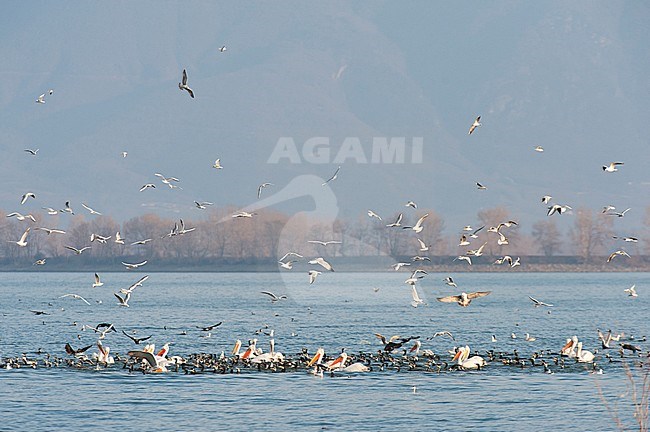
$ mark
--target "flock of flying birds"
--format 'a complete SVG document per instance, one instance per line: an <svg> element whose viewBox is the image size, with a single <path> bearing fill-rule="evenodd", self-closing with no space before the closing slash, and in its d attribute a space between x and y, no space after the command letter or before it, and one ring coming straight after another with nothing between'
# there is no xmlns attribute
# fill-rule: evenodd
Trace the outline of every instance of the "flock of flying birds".
<svg viewBox="0 0 650 432"><path fill-rule="evenodd" d="M170 366L181 367L186 371L209 366L232 370L242 365L272 366L314 368L314 374L327 371L362 372L370 370L371 362L388 362L385 356L403 348L406 343L415 341L409 352L420 353L421 344L419 335L405 338L394 336L387 339L381 334L376 335L384 347L377 357L357 355L361 361L347 365L347 361L355 357L344 352L329 361L321 347L312 358L305 351L296 359L286 359L283 354L275 351L275 344L271 330L270 351L265 353L256 346L257 339L250 340L248 348L240 354L241 341L237 341L230 358L223 354L218 358L195 355L189 360L177 356L168 358L169 343L157 352L152 343L139 350L131 350L123 361L131 370L138 366L144 371L165 372ZM67 365L84 365L86 361L96 365L109 365L115 363L110 351L102 342L109 333L117 331L112 323L102 323L95 327L85 326L98 334L97 351L90 360L84 353L93 345L77 349L66 343L65 350L74 360ZM404 213L400 213L395 220L384 225L386 229L401 230L405 233L415 234L418 247L416 255L408 262L399 262L392 265L395 271L430 260L426 253L431 248L418 235L425 229L428 213L420 216L414 225L403 225ZM319 276L326 272L334 272L333 264L322 257L307 259L298 252L287 252L278 262L280 269L288 271L293 270L293 264L303 259L314 268L308 270L309 285L314 284ZM467 252L454 258L472 265L472 260L483 256L488 240L470 250L472 240L477 239L485 226L475 229L468 225L463 228L458 247L467 247ZM453 366L459 369L480 369L488 363L483 357L471 354L470 347L455 347L450 353ZM585 363L594 363L594 354L582 349L582 343L574 335L560 351L560 355ZM491 291L464 292L436 298L441 303L455 303L462 307L468 307L472 301L490 295ZM513 220L506 220L486 229L488 236L492 235L497 246L509 245L508 230L519 224ZM405 282L410 288L413 308L425 304L417 290L417 283L428 274L423 268L415 268ZM118 305L127 308L137 288L142 287L150 276L144 275L128 287L114 293ZM126 240L118 230L114 236L92 233L89 242L98 246L111 241L125 246ZM572 210L569 205L552 203L552 197L548 195L541 198L542 203L547 206L547 216L561 215ZM187 228L182 219L160 239L192 233L196 228ZM427 349L421 352L427 360L427 368L435 367L440 371L447 362L436 363L441 358ZM9 368L27 365L35 367L35 363L24 355L20 358L5 360L3 367ZM514 268L521 265L520 259L505 254L493 263ZM162 183L172 189L181 189L179 178L155 173ZM187 70L183 69L178 88L195 98L194 90L189 86ZM43 206L48 215L66 214L75 215L69 201L62 210ZM49 235L66 235L65 230L55 228L38 227L34 229ZM64 245L66 249L77 255L93 247L89 245ZM21 221L37 222L33 215L14 212L7 215ZM619 212L612 206L606 206L602 213L622 218L630 209ZM20 238L13 242L19 247L26 247L31 227L27 227ZM310 240L309 243L327 247L341 244L340 240ZM38 198L35 192L25 192L20 199L21 206ZM607 173L616 173L623 162L613 162L601 168ZM261 291L274 303L286 299L287 295L277 295L269 291ZM146 260L138 263L121 262L127 270L135 270L147 264ZM252 218L258 213L241 211L232 215L233 219ZM66 293L59 297L78 300L91 305L84 297L75 293ZM604 348L608 348L614 337L610 331L607 337L598 332ZM257 189L257 199L261 198L263 191L275 184L263 181ZM472 135L482 124L479 115L470 126L468 134ZM610 254L607 263L618 257L630 257L623 249ZM553 304L529 297L534 306L552 308ZM138 338L122 330L122 333L137 345L151 337ZM154 240L149 238L129 241L130 246L144 245ZM321 185L326 186L337 179L341 166ZM372 210L367 210L367 216L384 224L382 217ZM95 273L92 288L104 286L99 274ZM447 286L458 289L456 282L449 276L442 280ZM205 209L214 203L205 201L195 201L196 208ZM92 215L102 214L83 202L82 207ZM140 192L156 188L156 184L148 183L139 188ZM418 207L415 201L408 201L404 206L415 211ZM626 242L638 242L636 237L613 237ZM417 357L412 357L405 365L417 368ZM36 99L37 104L46 104L45 92ZM218 170L223 169L220 159L216 159L212 167ZM24 149L30 156L37 156L39 149ZM625 291L631 297L638 296L633 286ZM223 323L200 328L207 333ZM447 336L454 339L450 332L440 332L433 336ZM504 360L503 354L502 361L520 364L520 358ZM46 265L46 258L35 261L34 265ZM624 348L636 352L641 348L629 345ZM478 190L488 189L483 184L476 182ZM31 310L35 315L46 315L44 311ZM496 355L493 351L487 355L492 362ZM545 151L541 146L535 146L536 153ZM525 339L532 342L535 338L527 334ZM545 371L549 370L547 362L542 361ZM223 46L218 51L225 52L227 47ZM47 95L52 96L55 91L49 90ZM124 151L122 157L127 158L128 152ZM391 357L390 362L398 361Z"/></svg>

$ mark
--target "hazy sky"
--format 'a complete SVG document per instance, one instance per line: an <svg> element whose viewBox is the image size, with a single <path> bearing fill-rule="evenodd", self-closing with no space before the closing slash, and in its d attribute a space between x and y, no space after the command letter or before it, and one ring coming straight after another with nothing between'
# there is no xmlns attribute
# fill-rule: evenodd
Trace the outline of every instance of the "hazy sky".
<svg viewBox="0 0 650 432"><path fill-rule="evenodd" d="M264 193L271 197L301 175L328 178L341 166L338 178L330 184L335 199L324 202L339 215L354 218L371 208L385 216L402 210L409 199L444 216L449 231L475 222L478 210L503 205L527 228L547 215L540 196L553 195L557 202L571 206L633 208L618 227L636 226L649 203L650 179L646 132L650 87L648 50L650 5L642 2L374 2L157 2L78 2L15 2L5 7L0 23L1 49L0 117L1 166L4 185L0 192L0 207L6 211L40 211L41 206L62 208L67 199L80 210L82 201L119 220L152 211L165 216L201 217L194 200L245 206L255 203L259 183L274 182ZM284 191L275 208L287 211L311 210L322 191L310 185L296 188ZM182 190L171 190L153 176L157 172L180 178ZM378 150L392 140L398 158L404 141L404 163ZM196 99L177 87L185 67ZM615 161L626 162L617 173L604 173L600 166ZM36 193L37 200L21 206L19 197L28 190ZM468 137L468 127L479 114L484 124ZM138 191L144 183L156 183L156 190ZM210 168L216 158L221 158L224 170ZM40 149L35 158L22 151L27 148ZM413 153L412 144L421 145L421 157ZM51 89L42 105L35 98ZM476 180L489 188L478 192ZM541 144L543 153L532 150ZM310 147L322 152L318 158Z"/></svg>

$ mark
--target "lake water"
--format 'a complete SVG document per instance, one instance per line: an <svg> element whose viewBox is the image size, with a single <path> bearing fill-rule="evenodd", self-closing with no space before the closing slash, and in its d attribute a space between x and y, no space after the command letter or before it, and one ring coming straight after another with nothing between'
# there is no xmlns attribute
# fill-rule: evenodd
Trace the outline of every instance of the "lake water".
<svg viewBox="0 0 650 432"><path fill-rule="evenodd" d="M421 336L422 346L451 361L448 349L466 344L483 355L487 350L518 352L523 359L542 349L557 353L567 338L577 335L589 351L601 350L595 329L609 330L635 336L633 343L649 350L640 337L650 334L648 318L650 275L644 273L592 274L471 273L453 275L459 290L444 285L441 274L429 274L417 287L426 304L413 309L409 287L403 283L409 272L322 274L310 287L305 271L279 273L154 273L132 296L129 308L119 307L113 293L137 281L144 273L102 273L103 287L91 289L92 273L0 273L0 359L25 354L30 358L42 358L38 350L65 358L64 344L79 347L95 343L97 337L91 330L81 331L81 324L113 323L117 330L136 331L139 337L153 335L150 341L159 346L172 341L170 355L184 356L200 352L229 354L235 340L259 339L258 346L267 351L269 337L255 332L262 328L275 331L276 350L291 355L323 347L328 354L375 352L383 347L373 334ZM50 430L89 427L109 429L226 430L252 428L259 430L394 430L404 428L419 430L616 430L598 391L600 387L610 403L616 403L626 425L634 426L625 377L617 349L607 351L616 361L611 363L598 352L595 359L603 375L590 374L592 367L566 360L566 369L550 363L553 374L545 374L542 368L506 366L495 360L479 372L453 371L442 372L375 370L369 373L316 376L303 371L274 374L243 369L241 374L132 374L118 365L101 370L41 367L0 370L0 430ZM473 301L468 308L436 302L436 297L461 291L491 290L493 294ZM125 353L137 346L120 333L109 333L103 342L114 353ZM551 308L533 308L528 295L556 305ZM290 298L272 304L262 290L286 295ZM442 337L426 339L442 329L452 332L457 341ZM630 298L622 291L635 283L640 297ZM71 292L85 297L91 306L71 298L58 297ZM223 321L209 336L198 328ZM537 338L533 343L524 341L525 332ZM29 310L42 310L50 315L35 315Z"/></svg>

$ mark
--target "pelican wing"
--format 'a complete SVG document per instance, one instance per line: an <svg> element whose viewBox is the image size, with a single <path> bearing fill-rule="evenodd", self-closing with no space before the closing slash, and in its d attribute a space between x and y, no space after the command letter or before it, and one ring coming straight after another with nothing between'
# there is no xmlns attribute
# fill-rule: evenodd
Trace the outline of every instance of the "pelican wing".
<svg viewBox="0 0 650 432"><path fill-rule="evenodd" d="M156 368L158 367L157 362L153 354L149 352L141 351L129 351L128 354L131 357L147 361L152 368Z"/></svg>

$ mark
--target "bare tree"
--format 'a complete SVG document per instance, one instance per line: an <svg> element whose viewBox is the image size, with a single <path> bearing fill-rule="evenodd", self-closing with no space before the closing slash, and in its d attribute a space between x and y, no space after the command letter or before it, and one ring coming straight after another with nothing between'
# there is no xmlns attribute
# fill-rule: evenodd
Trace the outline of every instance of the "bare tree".
<svg viewBox="0 0 650 432"><path fill-rule="evenodd" d="M605 242L612 236L612 218L607 216L599 215L595 216L592 210L584 208L577 209L574 225L570 231L570 235L573 249L575 254L586 262L594 255L605 253L604 248Z"/></svg>
<svg viewBox="0 0 650 432"><path fill-rule="evenodd" d="M546 256L548 257L552 256L558 252L562 244L561 235L557 227L555 220L540 220L533 225L532 235L536 243L537 248Z"/></svg>

